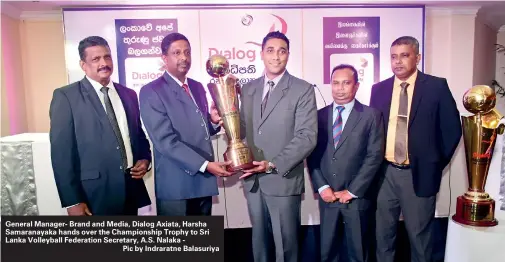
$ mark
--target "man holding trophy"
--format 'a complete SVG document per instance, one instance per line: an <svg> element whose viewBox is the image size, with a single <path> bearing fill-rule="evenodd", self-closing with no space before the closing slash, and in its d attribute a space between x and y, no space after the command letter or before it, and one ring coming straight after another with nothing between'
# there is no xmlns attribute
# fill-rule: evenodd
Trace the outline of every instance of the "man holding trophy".
<svg viewBox="0 0 505 262"><path fill-rule="evenodd" d="M240 99L241 104L238 127L235 107L237 107L235 81L233 77L220 78L221 88L209 84L209 90L219 89L223 91L210 91L219 110L230 142L225 157L232 160L231 170L241 172L252 226L253 257L255 262L264 262L269 260L270 239L272 233L275 246L276 261L295 262L299 260L298 249L298 235L301 217L301 195L304 191L304 160L316 146L317 134L317 109L314 89L310 84L289 74L286 70L289 54L289 41L285 35L278 32L271 32L263 39L261 55L265 66L265 75L246 84L242 87ZM227 64L224 58L211 57L207 65L207 70L212 77L224 76L222 64ZM238 141L246 137L247 147Z"/></svg>
<svg viewBox="0 0 505 262"><path fill-rule="evenodd" d="M211 215L212 203L212 196L218 195L217 176L227 176L231 174L223 168L227 163L214 162L213 149L210 137L219 131L219 116L215 110L209 111L205 91L202 84L186 76L191 66L191 48L188 39L180 33L173 33L166 36L161 42L162 58L165 64L166 71L161 77L142 87L140 94L140 109L143 120L154 150L156 198L158 215L184 216L191 215Z"/></svg>

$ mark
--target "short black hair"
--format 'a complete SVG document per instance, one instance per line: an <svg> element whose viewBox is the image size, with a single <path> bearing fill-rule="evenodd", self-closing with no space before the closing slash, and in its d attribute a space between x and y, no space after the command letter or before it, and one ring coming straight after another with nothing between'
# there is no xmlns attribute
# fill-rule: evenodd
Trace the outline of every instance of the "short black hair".
<svg viewBox="0 0 505 262"><path fill-rule="evenodd" d="M416 55L419 54L419 43L417 39L411 36L403 36L398 38L391 44L391 48L392 47L396 45L411 45L414 49L414 51Z"/></svg>
<svg viewBox="0 0 505 262"><path fill-rule="evenodd" d="M85 51L88 47L97 46L103 46L109 48L110 48L107 41L103 38L99 36L90 36L80 41L78 46L78 50L80 58L83 62L85 59Z"/></svg>
<svg viewBox="0 0 505 262"><path fill-rule="evenodd" d="M272 31L274 32L269 32L263 39L262 46L262 50L263 50L265 46L267 41L271 39L280 39L285 41L286 42L288 51L289 51L289 45L290 47L289 40L286 36L286 35L279 31Z"/></svg>
<svg viewBox="0 0 505 262"><path fill-rule="evenodd" d="M166 35L163 39L161 45L162 54L164 54L166 55L168 50L173 42L181 40L185 40L189 45L189 39L188 41L187 37L180 33L176 32Z"/></svg>
<svg viewBox="0 0 505 262"><path fill-rule="evenodd" d="M354 66L347 64L342 64L338 65L333 68L330 76L333 76L334 72L338 70L346 69L350 69L353 72L353 76L355 83L358 83L358 73Z"/></svg>

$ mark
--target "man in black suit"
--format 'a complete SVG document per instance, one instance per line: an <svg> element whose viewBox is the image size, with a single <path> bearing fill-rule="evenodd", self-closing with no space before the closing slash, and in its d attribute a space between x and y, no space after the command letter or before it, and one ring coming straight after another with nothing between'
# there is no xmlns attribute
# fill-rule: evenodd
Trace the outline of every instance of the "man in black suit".
<svg viewBox="0 0 505 262"><path fill-rule="evenodd" d="M370 215L369 210L373 197L370 188L384 157L384 129L381 113L377 110L362 104L356 100L355 96L359 86L358 79L358 74L355 68L349 65L339 65L332 70L332 95L335 102L318 111L318 135L317 146L307 160L310 176L314 187L320 195L321 262L339 261L339 238L342 234L336 233L340 222L344 223L348 257L353 262L358 262L368 261L367 246L368 220Z"/></svg>
<svg viewBox="0 0 505 262"><path fill-rule="evenodd" d="M151 161L150 147L141 126L137 95L134 91L111 81L110 77L113 71L113 64L111 52L106 40L97 36L91 36L79 42L80 65L86 75L82 80L55 90L50 107L50 136L52 167L62 206L66 208L69 215L137 215L138 208L152 204L143 180Z"/></svg>
<svg viewBox="0 0 505 262"><path fill-rule="evenodd" d="M418 71L417 66L421 58L418 41L414 37L405 36L397 39L392 43L390 50L391 65L394 76L373 86L370 105L381 111L385 119L386 135L386 143L385 160L381 170L380 188L378 193L376 217L376 228L377 262L394 262L396 230L400 214L402 212L411 247L412 262L431 262L432 248L432 235L431 228L435 212L436 196L440 187L443 169L449 164L461 137L460 115L447 83L446 79L433 76Z"/></svg>

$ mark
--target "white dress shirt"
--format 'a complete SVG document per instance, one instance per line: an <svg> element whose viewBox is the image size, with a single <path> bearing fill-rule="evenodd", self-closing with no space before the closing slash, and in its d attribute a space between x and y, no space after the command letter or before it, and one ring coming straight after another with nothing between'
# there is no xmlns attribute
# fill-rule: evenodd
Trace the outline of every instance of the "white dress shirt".
<svg viewBox="0 0 505 262"><path fill-rule="evenodd" d="M345 109L341 112L342 124L342 130L344 130L345 126L350 114L353 109L355 103L355 99L353 99L353 100L346 104L342 105L337 104L333 102L332 120L333 118L332 124L334 123L337 117L337 106L343 106L344 108ZM319 194L320 193L325 189L329 187L329 185L322 185L318 190ZM349 191L350 195L354 198L358 198L350 192Z"/></svg>
<svg viewBox="0 0 505 262"><path fill-rule="evenodd" d="M267 94L268 90L269 92L270 87L268 84L269 81L273 81L274 82L274 86L272 88L272 93L273 91L286 71L285 69L283 73L282 73L278 76L273 79L268 79L267 75L265 73L264 78L264 87L262 97L262 102L263 100ZM271 95L270 93L269 95Z"/></svg>
<svg viewBox="0 0 505 262"><path fill-rule="evenodd" d="M130 140L129 130L128 125L126 114L121 100L114 86L112 80L105 86L109 88L108 94L118 123L126 152L127 162L128 168L133 167L133 155ZM86 77L91 84L95 90L104 108L106 113L106 109L104 99L104 95L101 91L102 85L99 83L86 76Z"/></svg>
<svg viewBox="0 0 505 262"><path fill-rule="evenodd" d="M198 106L194 97L190 89L189 90L189 85L186 77L183 84L178 78L177 78L172 75L167 71L165 71L181 88L182 89L183 89L182 85L185 84L188 86L188 90L190 94L190 96L197 107L199 107ZM206 170L209 161L206 160L202 165L199 170L200 172L204 173ZM206 124L205 129L208 137L209 135L210 137L209 131L207 125L207 120L206 122L205 118L203 122ZM220 126L212 123L214 128L216 128Z"/></svg>

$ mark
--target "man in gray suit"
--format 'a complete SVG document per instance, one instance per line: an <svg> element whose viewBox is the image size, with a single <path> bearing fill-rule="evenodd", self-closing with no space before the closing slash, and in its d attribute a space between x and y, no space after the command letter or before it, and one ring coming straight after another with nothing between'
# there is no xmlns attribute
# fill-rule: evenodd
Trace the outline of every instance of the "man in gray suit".
<svg viewBox="0 0 505 262"><path fill-rule="evenodd" d="M301 203L301 195L304 191L304 167L303 160L309 155L316 145L317 133L317 111L315 95L312 85L289 74L286 70L289 54L289 41L285 35L279 32L271 32L263 38L261 56L265 66L265 75L243 86L241 93L241 128L246 137L247 143L253 152L256 167L250 170L245 170L242 176L252 225L253 256L256 262L268 261L270 255L268 251L273 244L269 242L272 232L275 245L276 261L298 261L298 231L300 223Z"/></svg>
<svg viewBox="0 0 505 262"><path fill-rule="evenodd" d="M339 250L336 246L341 235L337 233L339 223L343 221L345 232L349 261L356 262L363 262L369 260L367 247L368 219L371 215L369 210L373 197L372 183L384 158L384 131L382 115L379 111L362 104L354 98L359 87L357 70L351 65L339 65L333 69L331 78L332 94L334 102L318 112L318 140L316 148L308 158L307 163L313 186L320 196L321 262L339 261Z"/></svg>

